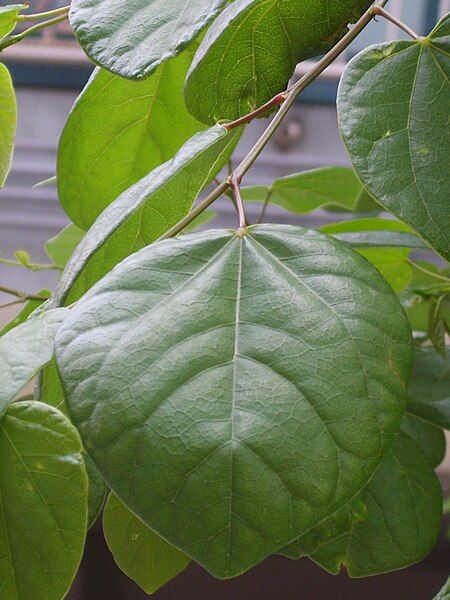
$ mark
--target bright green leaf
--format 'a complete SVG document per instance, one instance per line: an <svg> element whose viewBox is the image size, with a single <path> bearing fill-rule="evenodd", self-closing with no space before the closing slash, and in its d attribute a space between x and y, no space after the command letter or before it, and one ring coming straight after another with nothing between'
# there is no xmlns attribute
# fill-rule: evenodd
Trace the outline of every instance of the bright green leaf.
<svg viewBox="0 0 450 600"><path fill-rule="evenodd" d="M437 467L444 459L446 451L446 440L444 431L440 428L433 425L407 412L402 423L401 429L413 439L421 448L423 453L428 459L433 468Z"/></svg>
<svg viewBox="0 0 450 600"><path fill-rule="evenodd" d="M29 7L28 5L22 4L10 4L12 5L0 6L0 40L5 37L15 29L17 22L17 18L21 11Z"/></svg>
<svg viewBox="0 0 450 600"><path fill-rule="evenodd" d="M133 79L141 79L150 75L164 61L179 54L220 11L226 0L145 0L138 4L130 0L73 0L71 6L70 21L78 41L88 56L93 62L122 77Z"/></svg>
<svg viewBox="0 0 450 600"><path fill-rule="evenodd" d="M253 186L241 189L243 201L251 201L268 202L295 214L304 214L322 208L329 210L367 211L381 209L374 201L370 202L353 170L345 167L326 167L292 175L278 179L270 186Z"/></svg>
<svg viewBox="0 0 450 600"><path fill-rule="evenodd" d="M6 600L60 600L67 594L77 570L83 552L86 529L87 509L87 479L81 452L81 444L76 430L64 416L54 409L35 402L19 402L8 407L0 422L0 455L1 459L0 480L0 596Z"/></svg>
<svg viewBox="0 0 450 600"><path fill-rule="evenodd" d="M44 300L35 300L33 299L26 302L23 307L12 320L7 323L0 331L0 337L2 336L12 329L16 327L25 321L37 308L43 304ZM45 289L40 291L35 295L43 298L46 297L47 299L51 297L51 292Z"/></svg>
<svg viewBox="0 0 450 600"><path fill-rule="evenodd" d="M370 0L266 0L235 0L220 16L209 29L195 56L186 82L185 97L190 113L203 122L211 124L224 119L232 120L244 115L268 101L278 93L284 91L297 63L321 53L332 47L347 30L348 23L357 19L371 4Z"/></svg>
<svg viewBox="0 0 450 600"><path fill-rule="evenodd" d="M357 173L370 193L387 209L409 224L443 257L450 261L450 212L448 208L448 191L450 187L450 171L448 167L450 140L448 117L450 106L449 80L450 66L449 19L447 15L427 38L414 41L392 42L369 47L350 62L341 81L338 97L338 109L340 130Z"/></svg>
<svg viewBox="0 0 450 600"><path fill-rule="evenodd" d="M67 226L56 236L47 241L44 245L45 250L48 256L59 269L64 269L67 262L84 235L84 231L73 224Z"/></svg>
<svg viewBox="0 0 450 600"><path fill-rule="evenodd" d="M127 508L114 494L110 494L106 503L103 516L103 531L109 548L118 566L148 594L152 594L183 571L191 561L190 558L166 542L150 529L132 513Z"/></svg>
<svg viewBox="0 0 450 600"><path fill-rule="evenodd" d="M433 425L450 430L450 352L447 352L447 358L443 358L431 347L417 348L415 352L415 358L413 372L410 382L408 394L409 400L408 411L414 415Z"/></svg>
<svg viewBox="0 0 450 600"><path fill-rule="evenodd" d="M0 63L0 189L4 184L7 176L11 167L11 163L14 146L17 118L17 110L15 94L11 78L8 70L4 65Z"/></svg>
<svg viewBox="0 0 450 600"><path fill-rule="evenodd" d="M85 447L114 493L152 529L219 577L230 577L243 572L323 519L333 507L339 508L363 488L392 443L403 414L412 355L410 327L395 295L373 267L347 246L323 234L294 226L250 226L243 237L230 230L214 230L160 242L140 251L121 263L78 302L56 339L57 359L70 417L80 430Z"/></svg>
<svg viewBox="0 0 450 600"><path fill-rule="evenodd" d="M77 299L96 282L122 260L135 251L154 241L191 211L193 203L200 192L212 179L223 166L231 154L240 135L239 131L228 133L220 125L202 132L198 133L185 144L174 158L157 168L125 192L103 212L77 249L69 262L56 294L58 301L65 300L70 303Z"/></svg>
<svg viewBox="0 0 450 600"><path fill-rule="evenodd" d="M61 308L44 312L42 315L31 317L20 325L12 329L0 338L0 417L4 412L7 406L44 365L52 359L54 351L54 339L57 331L68 314L68 309Z"/></svg>
<svg viewBox="0 0 450 600"><path fill-rule="evenodd" d="M421 560L431 551L439 536L442 511L442 495L439 483L432 467L415 442L407 435L400 432L393 447L376 472L365 491L367 510L367 518L360 522L355 522L349 532L325 541L310 558L331 573L338 574L343 564L351 577L365 577L407 567Z"/></svg>
<svg viewBox="0 0 450 600"><path fill-rule="evenodd" d="M161 65L153 76L142 82L129 81L100 69L96 70L72 110L63 132L58 152L57 175L59 197L66 214L81 228L87 230L102 211L125 190L138 181L156 167L171 158L188 139L205 127L187 113L182 96L182 87L193 53L188 50L177 58Z"/></svg>
<svg viewBox="0 0 450 600"><path fill-rule="evenodd" d="M92 460L88 455L83 454L88 480L88 528L90 528L96 521L102 509L106 494L106 484Z"/></svg>

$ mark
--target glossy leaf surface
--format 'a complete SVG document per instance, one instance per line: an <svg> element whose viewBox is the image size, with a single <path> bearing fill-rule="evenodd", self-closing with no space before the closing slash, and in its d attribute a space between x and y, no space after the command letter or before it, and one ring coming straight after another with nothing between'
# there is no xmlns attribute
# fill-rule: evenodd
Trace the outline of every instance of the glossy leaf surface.
<svg viewBox="0 0 450 600"><path fill-rule="evenodd" d="M4 65L0 63L0 187L3 187L11 166L12 155L13 151L17 120L17 113L16 100L12 82L8 69Z"/></svg>
<svg viewBox="0 0 450 600"><path fill-rule="evenodd" d="M68 314L68 309L62 308L46 311L41 315L30 318L20 325L14 328L0 338L0 417L9 403L13 401L20 390L35 376L39 369L52 359L54 352L54 339L57 331Z"/></svg>
<svg viewBox="0 0 450 600"><path fill-rule="evenodd" d="M403 414L412 353L409 325L392 290L367 261L333 238L297 227L271 225L250 227L242 238L228 230L214 230L157 243L128 258L93 288L76 306L57 338L57 359L70 415L81 433L85 447L114 493L146 524L220 578L240 574L311 527L362 489L393 441Z"/></svg>
<svg viewBox="0 0 450 600"><path fill-rule="evenodd" d="M142 82L129 81L100 69L96 70L74 106L63 131L58 153L57 175L59 198L64 209L73 222L87 230L102 211L124 191L159 165L169 160L188 139L204 127L190 115L185 107L182 96L182 87L193 53L188 50L175 59L168 61L159 67L153 76Z"/></svg>
<svg viewBox="0 0 450 600"><path fill-rule="evenodd" d="M132 513L127 508L114 494L110 494L106 503L103 515L103 531L109 548L118 566L148 594L152 594L183 571L191 561L190 558L166 542L150 529Z"/></svg>
<svg viewBox="0 0 450 600"><path fill-rule="evenodd" d="M77 299L96 282L122 260L132 253L154 241L180 220L187 215L199 193L224 165L232 152L240 135L239 131L228 134L223 127L218 126L198 133L185 144L174 158L157 168L125 192L102 213L76 250L69 262L63 275L56 294L58 302L65 300L70 303Z"/></svg>
<svg viewBox="0 0 450 600"><path fill-rule="evenodd" d="M450 68L450 19L447 15L428 37L416 42L403 41L383 44L367 48L350 62L341 81L338 97L339 127L355 169L367 189L384 207L409 224L443 257L450 261L450 212L448 208L448 191L450 187L450 171L448 167L450 140L448 117L450 106L449 80Z"/></svg>
<svg viewBox="0 0 450 600"><path fill-rule="evenodd" d="M364 493L367 510L367 516L359 521L354 519L349 530L334 537L324 536L316 551L309 554L314 561L331 573L338 574L343 564L351 577L365 577L407 567L423 559L430 551L437 540L439 534L442 511L442 496L440 486L432 467L415 442L404 433L400 433L397 438L393 447L376 472ZM328 532L332 532L332 528L328 527Z"/></svg>
<svg viewBox="0 0 450 600"><path fill-rule="evenodd" d="M73 0L71 6L70 21L78 41L93 62L122 77L133 79L141 79L153 73L160 64L181 52L220 11L226 0L144 0L139 3L129 0Z"/></svg>
<svg viewBox="0 0 450 600"><path fill-rule="evenodd" d="M54 409L36 402L20 402L9 406L0 423L0 583L1 597L7 600L59 600L67 594L76 573L83 551L86 530L87 508L87 479L81 452L81 443L75 429L63 415Z"/></svg>
<svg viewBox="0 0 450 600"><path fill-rule="evenodd" d="M366 0L317 0L313 2L306 0L235 0L218 18L208 31L195 56L186 82L185 99L191 114L201 121L210 124L225 119L232 120L244 115L268 101L278 93L284 91L297 63L322 53L333 46L346 31L348 23L355 20L370 6L371 2Z"/></svg>

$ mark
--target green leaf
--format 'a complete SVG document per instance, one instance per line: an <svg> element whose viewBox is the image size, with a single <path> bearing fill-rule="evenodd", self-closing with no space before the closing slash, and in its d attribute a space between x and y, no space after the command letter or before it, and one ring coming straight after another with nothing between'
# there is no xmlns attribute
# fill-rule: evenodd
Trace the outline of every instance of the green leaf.
<svg viewBox="0 0 450 600"><path fill-rule="evenodd" d="M92 460L88 455L83 454L83 457L88 478L88 528L92 527L96 521L102 509L106 494L106 484Z"/></svg>
<svg viewBox="0 0 450 600"><path fill-rule="evenodd" d="M440 591L434 598L433 600L450 600L450 576L446 583Z"/></svg>
<svg viewBox="0 0 450 600"><path fill-rule="evenodd" d="M84 231L73 224L67 226L56 236L47 241L44 245L45 250L48 256L59 269L64 269L64 268L75 249L80 242L84 235Z"/></svg>
<svg viewBox="0 0 450 600"><path fill-rule="evenodd" d="M0 63L0 189L4 184L7 176L10 171L14 144L17 120L17 110L15 94L11 78L8 70L4 65Z"/></svg>
<svg viewBox="0 0 450 600"><path fill-rule="evenodd" d="M43 314L29 319L0 337L0 416L3 414L8 404L13 401L22 388L26 386L41 368L52 359L54 351L54 339L57 331L68 313L68 309L61 308L44 312Z"/></svg>
<svg viewBox="0 0 450 600"><path fill-rule="evenodd" d="M331 573L338 574L343 564L351 577L365 577L404 568L420 561L431 551L439 536L442 510L442 496L439 482L430 464L417 445L409 436L400 432L393 447L370 482L366 490L367 518L363 521L354 523L349 531L334 538L324 541L317 551L310 555L311 559Z"/></svg>
<svg viewBox="0 0 450 600"><path fill-rule="evenodd" d="M54 409L35 402L20 402L9 406L0 423L0 557L0 582L1 596L6 600L59 600L67 594L78 567L83 551L86 530L87 508L87 479L81 452L81 444L76 430L64 416Z"/></svg>
<svg viewBox="0 0 450 600"><path fill-rule="evenodd" d="M446 327L442 312L442 307L444 296L442 296L438 299L432 299L429 306L428 325L428 335L434 347L441 355L445 357L446 351Z"/></svg>
<svg viewBox="0 0 450 600"><path fill-rule="evenodd" d="M122 260L135 251L154 241L189 213L195 200L202 189L209 183L225 164L231 154L240 135L240 131L229 133L219 125L196 135L187 142L173 159L157 168L125 192L103 212L76 250L68 264L56 293L57 303L65 299L69 304L78 299L96 282Z"/></svg>
<svg viewBox="0 0 450 600"><path fill-rule="evenodd" d="M337 210L360 211L378 210L382 209L374 201L370 202L353 169L342 167L325 167L292 175L278 179L270 186L254 186L242 188L241 192L244 201L251 201L268 202L295 214L304 214L322 208L332 211Z"/></svg>
<svg viewBox="0 0 450 600"><path fill-rule="evenodd" d="M31 260L29 253L23 250L17 250L13 253L18 262L23 266L27 268L29 267Z"/></svg>
<svg viewBox="0 0 450 600"><path fill-rule="evenodd" d="M148 594L152 594L164 585L173 579L187 567L191 561L190 558L169 544L150 529L132 513L127 508L114 494L110 494L106 503L103 516L103 530L107 544L118 566Z"/></svg>
<svg viewBox="0 0 450 600"><path fill-rule="evenodd" d="M348 23L355 20L370 6L371 2L366 0L289 0L235 0L220 16L209 29L195 56L186 81L185 96L188 109L200 121L211 124L224 119L233 120L260 106L285 89L298 62L322 53L332 47L347 30Z"/></svg>
<svg viewBox="0 0 450 600"><path fill-rule="evenodd" d="M447 352L447 358L442 358L432 347L416 348L413 372L410 382L408 394L409 400L408 411L412 414L433 425L446 429L450 429L450 354Z"/></svg>
<svg viewBox="0 0 450 600"><path fill-rule="evenodd" d="M0 331L0 337L16 327L28 319L28 318L37 308L43 304L44 300L35 300L33 299L26 302L23 307L12 320L7 323ZM52 293L48 290L44 289L44 290L39 291L36 295L43 298L45 297L50 298Z"/></svg>
<svg viewBox="0 0 450 600"><path fill-rule="evenodd" d="M205 210L184 229L184 232L187 233L192 232L209 224L214 220L216 216L216 212L213 210Z"/></svg>
<svg viewBox="0 0 450 600"><path fill-rule="evenodd" d="M70 416L82 435L84 445L112 490L149 527L219 577L231 577L243 572L323 519L333 507L339 508L363 488L393 441L403 415L412 354L410 329L396 296L372 266L345 245L326 235L296 227L272 225L249 227L241 237L231 230L214 230L159 242L128 258L77 303L58 336L56 356Z"/></svg>
<svg viewBox="0 0 450 600"><path fill-rule="evenodd" d="M39 375L39 378L35 393L36 399L56 408L65 414L67 414L67 410L65 403L64 395L60 381L59 375L57 369L55 360L54 359L44 366Z"/></svg>
<svg viewBox="0 0 450 600"><path fill-rule="evenodd" d="M423 453L428 459L432 467L435 468L441 464L445 457L446 449L446 441L445 434L443 430L411 414L407 413L402 421L401 429L414 440L421 449Z"/></svg>
<svg viewBox="0 0 450 600"><path fill-rule="evenodd" d="M450 261L450 212L448 208L448 190L450 186L450 172L448 168L448 155L450 144L448 125L450 102L448 78L450 70L449 47L449 17L447 15L427 39L387 43L369 47L350 62L341 81L338 97L339 127L356 171L369 192L386 208L412 227L443 257Z"/></svg>
<svg viewBox="0 0 450 600"><path fill-rule="evenodd" d="M162 163L169 160L188 139L205 127L187 113L182 96L182 87L193 53L189 49L180 56L161 65L153 76L142 82L129 81L100 69L96 70L72 110L63 132L58 152L57 171L58 192L61 203L68 216L81 228L87 230L102 211L124 191Z"/></svg>
<svg viewBox="0 0 450 600"><path fill-rule="evenodd" d="M137 4L130 0L73 0L71 5L70 22L79 43L93 62L116 74L129 79L141 79L150 75L164 61L179 54L220 11L226 0L145 0Z"/></svg>
<svg viewBox="0 0 450 600"><path fill-rule="evenodd" d="M22 10L28 8L28 5L22 4L13 4L0 7L0 40L5 37L15 29L17 22L17 18Z"/></svg>

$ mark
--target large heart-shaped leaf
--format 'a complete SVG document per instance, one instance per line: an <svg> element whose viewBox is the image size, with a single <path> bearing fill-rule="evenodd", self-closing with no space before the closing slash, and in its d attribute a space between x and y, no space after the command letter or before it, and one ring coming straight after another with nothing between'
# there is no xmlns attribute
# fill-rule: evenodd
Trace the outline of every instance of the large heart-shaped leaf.
<svg viewBox="0 0 450 600"><path fill-rule="evenodd" d="M109 485L124 503L152 529L219 577L230 577L243 572L323 519L333 507L341 506L363 488L393 441L403 414L412 355L410 327L394 293L370 264L345 245L326 235L293 226L253 226L242 234L227 230L214 230L157 243L128 258L78 302L56 341L57 360L71 417L81 433L85 447Z"/></svg>
<svg viewBox="0 0 450 600"><path fill-rule="evenodd" d="M75 429L63 415L54 409L36 402L20 402L9 406L0 423L0 596L6 600L59 600L65 596L76 573L83 551L86 530L87 508L87 480L81 450L81 442Z"/></svg>
<svg viewBox="0 0 450 600"><path fill-rule="evenodd" d="M191 561L190 558L166 542L150 529L132 513L127 508L114 494L110 494L106 503L103 515L103 531L109 548L118 566L147 593L151 594L174 578L186 568Z"/></svg>
<svg viewBox="0 0 450 600"><path fill-rule="evenodd" d="M231 154L240 135L239 131L229 133L219 125L196 135L187 142L173 159L158 167L132 187L127 190L103 212L84 238L71 258L63 275L56 294L57 302L65 301L71 303L82 295L96 282L127 256L155 240L188 214L199 193L223 166Z"/></svg>
<svg viewBox="0 0 450 600"><path fill-rule="evenodd" d="M43 314L32 317L0 337L0 417L9 403L13 401L18 393L36 374L42 367L52 359L54 350L54 340L56 333L69 311L68 309L62 308L43 312Z"/></svg>
<svg viewBox="0 0 450 600"><path fill-rule="evenodd" d="M326 51L346 32L348 23L359 17L372 4L369 0L261 0L235 0L220 16L209 29L193 61L186 84L185 99L190 112L200 121L211 124L223 119L235 119L260 106L285 89L297 63Z"/></svg>
<svg viewBox="0 0 450 600"><path fill-rule="evenodd" d="M187 50L178 57L161 65L152 77L142 82L129 81L100 69L96 70L74 106L63 131L58 152L57 175L59 197L64 209L73 222L87 230L103 210L125 190L149 173L154 168L172 158L185 141L205 127L188 114L182 98L182 87L193 53Z"/></svg>
<svg viewBox="0 0 450 600"><path fill-rule="evenodd" d="M355 169L368 190L383 206L413 227L430 245L446 259L450 261L450 215L448 197L450 185L450 171L448 167L450 140L448 117L450 106L449 80L450 68L450 18L446 16L428 38L370 46L350 62L341 81L338 97L339 127Z"/></svg>
<svg viewBox="0 0 450 600"><path fill-rule="evenodd" d="M70 14L70 21L78 41L92 61L106 69L123 77L133 79L141 79L153 73L160 64L181 52L220 11L227 0L144 0L138 3L131 0L72 0Z"/></svg>
<svg viewBox="0 0 450 600"><path fill-rule="evenodd" d="M307 538L308 545L302 548L302 540L298 541L296 549L292 544L286 551L287 556L298 557L307 554L317 563L331 573L338 574L343 564L351 577L364 577L403 568L422 560L432 549L439 535L442 510L442 496L439 482L431 466L417 444L407 435L400 432L393 447L376 472L364 493L367 510L365 518L348 520L350 527L345 533L341 531L340 522L344 519L339 512L318 532L315 552L309 552L311 533ZM347 507L340 512L349 511ZM332 534L336 528L337 535Z"/></svg>
<svg viewBox="0 0 450 600"><path fill-rule="evenodd" d="M4 65L0 63L0 187L3 187L11 166L17 120L17 111L15 94L11 78L8 70Z"/></svg>

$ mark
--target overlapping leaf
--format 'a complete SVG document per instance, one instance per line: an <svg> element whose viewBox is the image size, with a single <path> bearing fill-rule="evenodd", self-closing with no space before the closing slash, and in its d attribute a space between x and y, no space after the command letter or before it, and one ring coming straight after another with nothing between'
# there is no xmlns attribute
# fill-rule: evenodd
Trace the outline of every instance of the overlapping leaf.
<svg viewBox="0 0 450 600"><path fill-rule="evenodd" d="M22 4L10 4L12 5L0 6L0 40L5 37L15 29L17 22L17 18L22 10L28 8L28 5Z"/></svg>
<svg viewBox="0 0 450 600"><path fill-rule="evenodd" d="M48 256L59 269L64 269L67 262L84 235L84 231L83 231L72 223L63 229L58 235L48 240L44 245L45 250Z"/></svg>
<svg viewBox="0 0 450 600"><path fill-rule="evenodd" d="M71 6L70 21L78 41L92 61L106 69L123 77L133 79L141 79L153 73L160 64L181 52L220 11L227 0L145 0L139 3L128 0L73 0Z"/></svg>
<svg viewBox="0 0 450 600"><path fill-rule="evenodd" d="M0 330L0 337L2 336L12 329L13 329L27 320L30 315L40 306L47 300L51 297L51 293L49 290L43 289L36 294L37 298L43 298L41 299L32 299L28 301L24 304L22 309Z"/></svg>
<svg viewBox="0 0 450 600"><path fill-rule="evenodd" d="M182 87L193 53L188 49L175 59L168 61L159 67L153 76L142 82L129 81L100 69L96 70L74 106L63 131L58 152L57 177L60 202L72 221L84 229L88 229L101 212L124 191L159 165L172 158L185 141L205 127L189 115L182 98Z"/></svg>
<svg viewBox="0 0 450 600"><path fill-rule="evenodd" d="M65 596L69 589L78 567L83 552L87 515L87 479L81 452L81 444L76 430L63 415L54 409L35 402L20 402L9 406L0 423L0 583L1 597L10 600L59 600Z"/></svg>
<svg viewBox="0 0 450 600"><path fill-rule="evenodd" d="M235 0L220 16L209 29L193 61L186 84L185 99L190 112L201 121L210 124L223 119L235 119L263 104L285 88L294 71L296 64L306 59L319 54L332 47L346 31L348 23L358 18L371 4L371 0L317 0L313 2L306 0Z"/></svg>
<svg viewBox="0 0 450 600"><path fill-rule="evenodd" d="M148 594L152 594L169 581L174 578L187 567L191 559L162 539L134 515L126 507L114 494L110 494L103 513L103 531L109 548L118 566Z"/></svg>
<svg viewBox="0 0 450 600"><path fill-rule="evenodd" d="M433 425L407 412L402 423L401 429L415 441L434 468L440 465L445 456L446 450L446 440L444 431L440 428Z"/></svg>
<svg viewBox="0 0 450 600"><path fill-rule="evenodd" d="M17 120L17 113L16 100L12 82L8 69L4 65L0 63L0 187L3 187L11 166Z"/></svg>
<svg viewBox="0 0 450 600"><path fill-rule="evenodd" d="M443 257L450 261L450 215L449 206L450 172L448 168L450 145L448 118L450 107L449 79L450 69L450 19L447 15L428 37L419 40L388 43L369 47L350 62L341 81L338 97L339 126L354 166L365 187L383 206L410 225Z"/></svg>
<svg viewBox="0 0 450 600"><path fill-rule="evenodd" d="M210 231L155 244L128 258L80 300L57 338L57 359L70 416L81 432L85 447L113 491L152 529L221 578L240 574L311 527L363 488L393 441L403 415L411 357L410 329L396 297L374 268L345 245L323 234L287 226L251 226L242 237L229 230Z"/></svg>

